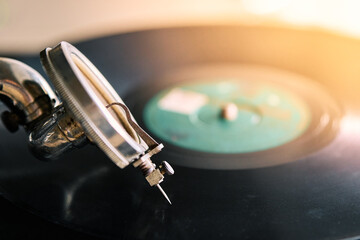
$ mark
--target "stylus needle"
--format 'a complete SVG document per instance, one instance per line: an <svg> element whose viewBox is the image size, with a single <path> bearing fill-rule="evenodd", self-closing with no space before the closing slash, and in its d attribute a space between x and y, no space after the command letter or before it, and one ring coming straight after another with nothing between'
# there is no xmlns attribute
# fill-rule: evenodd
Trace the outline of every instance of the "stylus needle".
<svg viewBox="0 0 360 240"><path fill-rule="evenodd" d="M165 192L159 184L156 185L160 191L170 204L172 204L170 200Z"/></svg>

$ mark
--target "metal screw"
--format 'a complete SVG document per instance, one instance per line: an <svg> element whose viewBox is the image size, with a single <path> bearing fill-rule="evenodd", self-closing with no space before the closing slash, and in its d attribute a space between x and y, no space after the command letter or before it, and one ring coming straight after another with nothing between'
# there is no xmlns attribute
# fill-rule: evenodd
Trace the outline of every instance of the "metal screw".
<svg viewBox="0 0 360 240"><path fill-rule="evenodd" d="M164 161L160 164L159 168L162 174L164 175L166 173L168 175L172 175L174 174L174 170L168 162Z"/></svg>

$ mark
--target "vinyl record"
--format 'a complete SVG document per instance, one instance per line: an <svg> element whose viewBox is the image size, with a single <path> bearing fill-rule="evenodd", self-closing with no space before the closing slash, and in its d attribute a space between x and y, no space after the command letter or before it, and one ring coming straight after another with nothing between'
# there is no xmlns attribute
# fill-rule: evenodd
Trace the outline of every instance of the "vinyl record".
<svg viewBox="0 0 360 240"><path fill-rule="evenodd" d="M41 162L31 155L26 145L26 135L23 130L11 135L0 122L0 188L4 196L24 209L51 221L81 232L107 239L333 239L359 236L360 212L360 98L358 92L360 88L360 69L357 63L360 52L360 41L318 31L305 31L281 28L240 26L208 26L149 30L90 40L76 45L100 70L124 100L141 126L166 147L154 157L155 163L165 160L173 164L176 174L165 179L163 187L174 204L170 206L157 190L149 187L141 174L130 166L122 170L117 167L95 146L88 146L70 153L53 162ZM16 57L41 72L39 57Z"/></svg>
<svg viewBox="0 0 360 240"><path fill-rule="evenodd" d="M315 82L295 74L268 67L238 64L218 65L213 64L208 66L195 66L188 69L171 72L166 76L157 76L140 86L133 92L128 95L127 102L132 108L136 114L136 118L144 121L140 124L146 128L169 148L164 157L179 165L207 169L227 169L231 170L264 167L295 161L319 149L330 142L338 132L339 121L342 115L340 106L337 101ZM228 103L236 105L236 117L232 120L226 120L221 116L222 110Z"/></svg>

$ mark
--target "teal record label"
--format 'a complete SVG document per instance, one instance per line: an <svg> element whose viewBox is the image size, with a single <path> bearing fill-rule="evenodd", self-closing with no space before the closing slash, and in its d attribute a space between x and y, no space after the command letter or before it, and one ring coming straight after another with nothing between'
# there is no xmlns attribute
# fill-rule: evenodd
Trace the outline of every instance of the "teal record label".
<svg viewBox="0 0 360 240"><path fill-rule="evenodd" d="M224 154L246 153L265 150L279 146L289 142L300 136L309 127L311 116L308 107L297 95L279 85L269 82L249 81L238 79L223 79L216 81L186 83L168 88L160 92L150 99L144 109L144 121L148 129L162 140L182 148L209 153L220 153ZM232 109L232 120L225 118L223 112L229 104L236 107Z"/></svg>

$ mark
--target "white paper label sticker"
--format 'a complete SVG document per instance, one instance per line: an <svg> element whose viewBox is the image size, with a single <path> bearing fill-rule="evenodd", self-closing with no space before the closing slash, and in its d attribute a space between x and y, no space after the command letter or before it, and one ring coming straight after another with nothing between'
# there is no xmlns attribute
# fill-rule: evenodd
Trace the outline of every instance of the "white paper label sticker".
<svg viewBox="0 0 360 240"><path fill-rule="evenodd" d="M206 104L209 100L207 96L203 94L195 92L185 90L178 88L174 88L162 98L159 102L159 107L163 109L164 110L171 111L183 114L187 114L188 115L193 113Z"/></svg>

